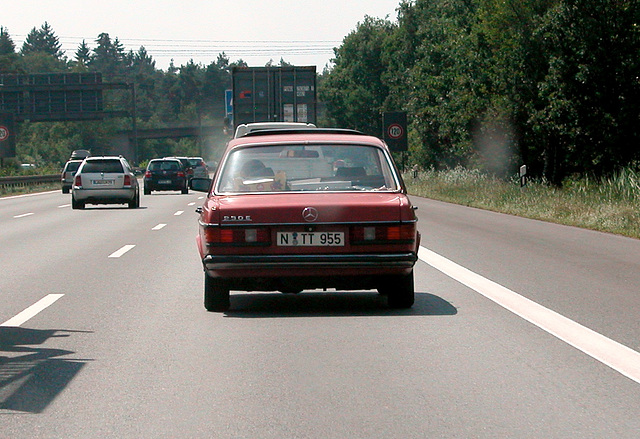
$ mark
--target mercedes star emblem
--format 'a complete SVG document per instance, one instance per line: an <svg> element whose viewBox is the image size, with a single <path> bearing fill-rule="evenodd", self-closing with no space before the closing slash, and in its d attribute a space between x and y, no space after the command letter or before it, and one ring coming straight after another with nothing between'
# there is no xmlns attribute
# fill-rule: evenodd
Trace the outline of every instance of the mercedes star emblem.
<svg viewBox="0 0 640 439"><path fill-rule="evenodd" d="M305 221L309 222L313 222L317 220L318 218L318 211L313 207L307 207L303 209L302 214L303 217Z"/></svg>

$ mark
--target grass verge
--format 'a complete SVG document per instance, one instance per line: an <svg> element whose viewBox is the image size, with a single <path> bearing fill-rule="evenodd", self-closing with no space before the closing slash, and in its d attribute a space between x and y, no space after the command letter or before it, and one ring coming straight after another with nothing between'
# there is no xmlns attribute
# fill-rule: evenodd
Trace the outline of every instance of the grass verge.
<svg viewBox="0 0 640 439"><path fill-rule="evenodd" d="M0 187L0 197L3 197L19 195L34 193L43 192L54 190L60 190L60 183L46 183L46 184L23 186L11 187Z"/></svg>
<svg viewBox="0 0 640 439"><path fill-rule="evenodd" d="M463 205L535 219L622 235L640 239L640 174L631 170L623 170L611 178L594 181L587 179L567 180L562 188L550 186L543 182L529 181L525 187L521 188L518 179L507 181L488 176L477 171L463 168L458 168L447 171L420 171L415 178L413 173L404 176L410 194Z"/></svg>

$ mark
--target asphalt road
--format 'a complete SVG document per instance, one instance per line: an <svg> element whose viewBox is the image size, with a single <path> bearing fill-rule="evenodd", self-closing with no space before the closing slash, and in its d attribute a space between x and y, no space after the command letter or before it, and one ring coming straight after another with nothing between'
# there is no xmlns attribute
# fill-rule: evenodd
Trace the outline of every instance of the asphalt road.
<svg viewBox="0 0 640 439"><path fill-rule="evenodd" d="M207 313L202 306L203 274L195 246L197 219L194 210L202 194L157 193L142 197L141 209L102 206L72 211L69 196L57 192L0 200L0 437L15 438L218 438L636 438L640 436L640 293L640 241L513 217L416 198L423 247L415 270L416 304L411 310L391 311L376 292L323 293L307 292L294 296L275 293L232 293L232 309L225 314Z"/></svg>

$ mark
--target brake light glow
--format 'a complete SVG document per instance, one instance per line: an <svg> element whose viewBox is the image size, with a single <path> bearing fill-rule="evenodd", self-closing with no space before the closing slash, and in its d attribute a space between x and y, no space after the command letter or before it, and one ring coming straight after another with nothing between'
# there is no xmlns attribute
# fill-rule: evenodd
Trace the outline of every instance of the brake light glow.
<svg viewBox="0 0 640 439"><path fill-rule="evenodd" d="M207 227L204 231L206 241L208 245L227 245L248 246L253 245L262 246L269 245L271 241L270 232L269 228L233 228Z"/></svg>
<svg viewBox="0 0 640 439"><path fill-rule="evenodd" d="M351 227L351 244L373 244L396 243L406 243L414 241L416 233L415 228L415 224L411 223L410 224L394 225L357 226Z"/></svg>

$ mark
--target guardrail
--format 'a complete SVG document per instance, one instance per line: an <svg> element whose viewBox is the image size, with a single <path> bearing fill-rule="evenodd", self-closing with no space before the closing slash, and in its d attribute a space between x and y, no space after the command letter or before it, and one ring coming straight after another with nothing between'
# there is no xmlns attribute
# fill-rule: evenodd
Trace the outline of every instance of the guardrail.
<svg viewBox="0 0 640 439"><path fill-rule="evenodd" d="M50 174L52 175L30 176L22 176L0 177L0 189L9 189L55 183L60 183L60 174Z"/></svg>

